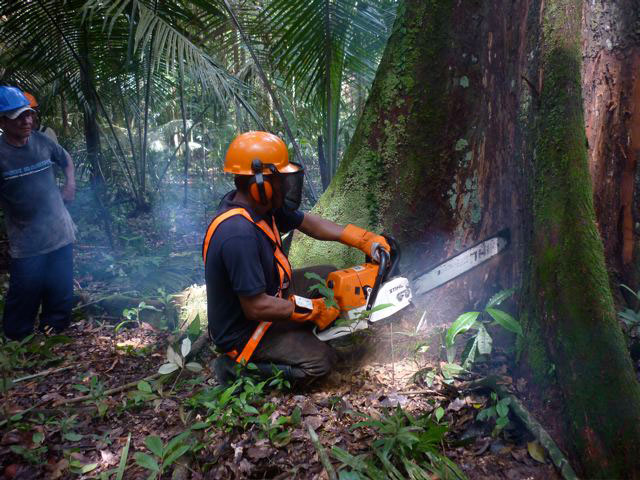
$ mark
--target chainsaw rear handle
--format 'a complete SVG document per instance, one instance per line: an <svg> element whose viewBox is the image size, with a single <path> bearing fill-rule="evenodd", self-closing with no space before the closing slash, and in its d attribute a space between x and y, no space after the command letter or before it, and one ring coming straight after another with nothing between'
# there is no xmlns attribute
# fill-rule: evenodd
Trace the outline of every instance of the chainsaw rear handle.
<svg viewBox="0 0 640 480"><path fill-rule="evenodd" d="M385 234L381 234L387 241L391 249L390 253L390 257L386 269L380 269L382 270L386 270L385 275L382 281L384 283L389 277L398 275L398 267L401 255L400 247L395 239L389 235ZM373 258L366 254L366 263L373 263ZM382 247L378 246L377 250L385 251Z"/></svg>
<svg viewBox="0 0 640 480"><path fill-rule="evenodd" d="M383 282L386 281L390 277L399 275L398 268L401 256L401 251L399 246L397 242L394 238L389 235L383 234L383 236L387 241L391 247L390 258L390 263L387 269Z"/></svg>
<svg viewBox="0 0 640 480"><path fill-rule="evenodd" d="M367 302L366 311L370 310L375 302L380 286L386 278L392 264L389 252L380 246L378 246L377 250L380 260L378 273L371 291Z"/></svg>

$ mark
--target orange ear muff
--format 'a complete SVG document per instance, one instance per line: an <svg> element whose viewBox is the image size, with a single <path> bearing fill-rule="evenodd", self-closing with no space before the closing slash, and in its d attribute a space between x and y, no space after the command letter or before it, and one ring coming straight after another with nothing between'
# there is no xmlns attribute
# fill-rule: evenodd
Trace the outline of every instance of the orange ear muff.
<svg viewBox="0 0 640 480"><path fill-rule="evenodd" d="M253 199L257 202L264 204L269 202L273 196L273 189L270 180L264 180L261 182L257 182L251 183L250 188L250 194Z"/></svg>

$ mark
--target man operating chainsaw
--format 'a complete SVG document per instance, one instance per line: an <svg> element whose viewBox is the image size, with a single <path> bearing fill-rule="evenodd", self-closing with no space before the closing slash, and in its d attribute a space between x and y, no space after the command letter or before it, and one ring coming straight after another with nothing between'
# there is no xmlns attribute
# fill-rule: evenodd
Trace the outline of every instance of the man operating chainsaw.
<svg viewBox="0 0 640 480"><path fill-rule="evenodd" d="M203 244L207 293L209 334L219 349L226 353L216 359L214 369L219 380L225 383L233 378L236 364L252 361L266 376L272 373L272 365L283 371L284 377L290 381L306 383L329 373L336 359L336 353L328 344L319 340L312 332L314 326L321 330L330 325L339 315L338 309L326 305L323 298L305 298L310 281L303 274L312 270L323 278L334 268L325 266L293 271L282 247L280 234L296 229L318 240L335 241L360 249L367 255L375 259L379 248L391 250L385 238L353 225L342 226L313 214L299 211L304 173L302 166L289 161L286 145L278 136L265 132L247 132L235 138L226 152L224 171L233 174L236 189L225 195L206 232Z"/></svg>

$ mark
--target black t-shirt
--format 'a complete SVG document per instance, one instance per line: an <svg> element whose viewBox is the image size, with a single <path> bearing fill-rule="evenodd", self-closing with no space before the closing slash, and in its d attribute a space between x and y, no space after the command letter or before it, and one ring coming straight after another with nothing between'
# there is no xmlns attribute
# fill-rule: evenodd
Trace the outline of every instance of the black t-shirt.
<svg viewBox="0 0 640 480"><path fill-rule="evenodd" d="M255 225L242 216L238 215L227 219L218 226L209 243L205 269L209 331L214 342L222 351L241 350L257 326L257 323L246 319L242 311L238 296L253 296L264 292L273 296L277 294L280 284L279 276L274 259L274 247L268 237ZM284 233L299 227L304 217L303 212L278 209L273 213L279 232ZM230 209L240 207L245 208L255 221L265 220L271 226L271 216L261 217L245 205L234 202L235 191L231 191L222 200L215 217Z"/></svg>

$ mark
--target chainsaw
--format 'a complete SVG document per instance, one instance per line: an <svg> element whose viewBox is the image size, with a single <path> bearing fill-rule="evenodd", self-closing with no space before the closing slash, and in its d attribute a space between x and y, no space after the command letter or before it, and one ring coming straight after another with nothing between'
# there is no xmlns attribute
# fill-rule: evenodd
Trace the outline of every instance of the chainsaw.
<svg viewBox="0 0 640 480"><path fill-rule="evenodd" d="M313 333L322 341L329 341L367 329L372 325L390 317L410 305L413 295L422 295L442 285L476 267L506 249L509 243L509 230L504 230L445 261L418 274L410 281L405 277L399 276L400 249L393 237L385 236L391 248L389 252L380 247L377 252L380 263L374 263L368 256L364 264L332 272L327 277L326 286L333 291L333 296L342 314L332 325L321 331L316 328Z"/></svg>

